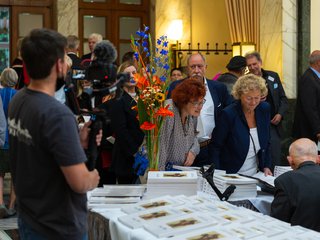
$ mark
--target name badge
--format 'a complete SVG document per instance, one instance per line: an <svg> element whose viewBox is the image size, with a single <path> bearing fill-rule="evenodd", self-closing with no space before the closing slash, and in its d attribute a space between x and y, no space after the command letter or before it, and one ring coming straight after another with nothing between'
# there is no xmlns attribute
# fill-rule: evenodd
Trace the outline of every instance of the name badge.
<svg viewBox="0 0 320 240"><path fill-rule="evenodd" d="M268 76L268 80L272 81L273 83L274 79L272 76L271 76Z"/></svg>

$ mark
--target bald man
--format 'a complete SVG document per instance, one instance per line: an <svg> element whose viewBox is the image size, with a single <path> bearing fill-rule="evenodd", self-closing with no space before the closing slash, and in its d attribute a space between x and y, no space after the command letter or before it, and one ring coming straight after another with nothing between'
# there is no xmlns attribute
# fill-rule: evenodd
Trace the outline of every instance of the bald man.
<svg viewBox="0 0 320 240"><path fill-rule="evenodd" d="M320 50L315 50L317 51L313 51L309 57L309 67L300 78L298 82L297 95L297 100L294 120L293 129L293 138L308 138L316 142L320 141Z"/></svg>
<svg viewBox="0 0 320 240"><path fill-rule="evenodd" d="M276 188L274 200L271 206L271 216L292 224L293 225L298 225L318 231L320 231L320 190L319 186L320 180L320 166L318 166L319 158L316 144L308 138L301 138L292 143L289 149L289 155L287 158L289 163L293 170L285 173L275 179L275 186Z"/></svg>

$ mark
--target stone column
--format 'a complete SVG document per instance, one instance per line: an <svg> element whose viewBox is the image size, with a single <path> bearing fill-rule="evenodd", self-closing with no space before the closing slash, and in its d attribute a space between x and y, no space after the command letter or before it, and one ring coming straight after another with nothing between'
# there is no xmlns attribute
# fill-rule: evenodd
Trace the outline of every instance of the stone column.
<svg viewBox="0 0 320 240"><path fill-rule="evenodd" d="M67 0L69 1L61 0L57 0L57 31L66 36L69 35L74 35L78 36L78 14L79 10L78 5L78 0Z"/></svg>

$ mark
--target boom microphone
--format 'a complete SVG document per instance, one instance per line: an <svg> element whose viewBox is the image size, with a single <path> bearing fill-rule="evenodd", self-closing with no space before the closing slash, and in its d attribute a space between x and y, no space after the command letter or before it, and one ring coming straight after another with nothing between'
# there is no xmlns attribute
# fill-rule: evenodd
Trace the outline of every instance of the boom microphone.
<svg viewBox="0 0 320 240"><path fill-rule="evenodd" d="M113 44L108 40L104 40L98 43L97 43L93 51L95 56L96 57L94 61L101 65L110 64L111 64L116 61L117 55L117 51Z"/></svg>

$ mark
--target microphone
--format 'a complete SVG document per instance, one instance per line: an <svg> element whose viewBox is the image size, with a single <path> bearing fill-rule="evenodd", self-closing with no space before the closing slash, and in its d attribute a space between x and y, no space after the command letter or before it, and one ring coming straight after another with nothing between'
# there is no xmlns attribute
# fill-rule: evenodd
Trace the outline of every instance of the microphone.
<svg viewBox="0 0 320 240"><path fill-rule="evenodd" d="M114 45L108 40L104 40L100 42L96 44L96 45L93 52L94 52L95 58L93 61L94 63L95 61L99 64L103 65L108 64L112 64L117 58L117 51Z"/></svg>
<svg viewBox="0 0 320 240"><path fill-rule="evenodd" d="M93 82L93 88L100 89L105 87L115 82L117 75L117 71L116 67L113 63L117 57L117 51L113 44L109 40L104 40L104 41L97 43L95 47L93 53L94 51L95 58L88 67L86 73L86 79Z"/></svg>

